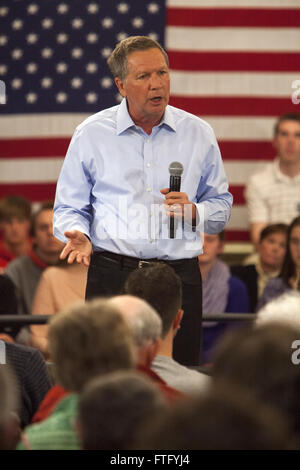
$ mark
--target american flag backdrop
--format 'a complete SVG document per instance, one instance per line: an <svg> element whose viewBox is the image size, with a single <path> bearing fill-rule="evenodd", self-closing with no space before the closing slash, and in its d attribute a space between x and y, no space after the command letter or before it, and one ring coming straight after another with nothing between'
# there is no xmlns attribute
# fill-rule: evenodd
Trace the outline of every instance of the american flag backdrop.
<svg viewBox="0 0 300 470"><path fill-rule="evenodd" d="M72 134L77 124L90 114L118 103L120 99L106 64L107 57L118 41L129 35L149 35L163 44L168 51L171 71L171 104L184 109L205 119L213 126L218 139L234 199L234 207L228 229L228 240L245 241L249 239L247 213L243 193L248 177L275 156L271 143L273 128L277 116L286 112L300 112L300 106L291 101L293 81L300 80L300 0L86 0L0 0L0 197L18 193L35 202L54 197L57 177Z"/></svg>

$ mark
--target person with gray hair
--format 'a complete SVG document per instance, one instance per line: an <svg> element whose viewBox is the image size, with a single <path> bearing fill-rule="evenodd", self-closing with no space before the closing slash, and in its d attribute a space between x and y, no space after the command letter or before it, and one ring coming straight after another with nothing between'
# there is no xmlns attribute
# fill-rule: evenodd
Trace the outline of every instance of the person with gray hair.
<svg viewBox="0 0 300 470"><path fill-rule="evenodd" d="M110 302L114 307L118 308L125 317L130 326L131 330L139 355L138 361L143 363L143 352L152 345L156 345L161 336L162 328L162 322L156 311L145 301L129 295L124 295L122 296L117 296L111 299Z"/></svg>
<svg viewBox="0 0 300 470"><path fill-rule="evenodd" d="M298 327L300 332L300 293L297 291L293 291L291 290L274 299L269 302L262 308L258 312L256 318L256 326L259 327L266 324L272 323L283 323L289 325L293 327Z"/></svg>
<svg viewBox="0 0 300 470"><path fill-rule="evenodd" d="M129 295L123 295L110 298L108 303L119 310L129 325L133 336L136 349L137 366L138 370L149 377L156 382L167 399L172 402L183 395L180 392L170 387L166 383L151 367L152 362L158 350L162 331L162 322L158 314L145 300Z"/></svg>
<svg viewBox="0 0 300 470"><path fill-rule="evenodd" d="M147 36L132 36L124 39L117 45L108 58L108 65L119 93L123 98L120 104L100 111L87 119L77 127L65 158L57 184L54 214L54 235L67 244L60 255L70 263L77 262L89 266L86 293L87 300L99 296L120 294L127 276L132 271L148 262L161 260L173 267L182 279L185 317L177 337L174 352L176 360L185 365L199 365L201 342L201 275L198 268L197 257L202 251L202 232L217 233L223 230L230 217L232 200L219 148L213 131L209 124L198 117L169 105L170 87L169 64L167 54L158 42ZM169 170L175 163L183 169L181 189L172 187ZM174 220L175 232L169 231L170 220Z"/></svg>
<svg viewBox="0 0 300 470"><path fill-rule="evenodd" d="M195 370L190 369L178 363L173 357L173 345L177 332L180 328L181 323L184 313L181 307L182 303L182 288L180 279L172 268L164 263L152 263L143 269L137 269L130 274L127 279L124 288L126 294L134 295L147 301L156 310L162 321L162 332L158 350L152 362L152 369L170 386L186 394L198 393L206 388L209 382L208 376Z"/></svg>
<svg viewBox="0 0 300 470"><path fill-rule="evenodd" d="M133 371L118 371L102 377L98 377L89 382L84 389L79 401L77 425L78 434L84 450L128 450L136 448L136 443L140 433L143 429L163 414L166 409L166 401L155 385L151 380Z"/></svg>
<svg viewBox="0 0 300 470"><path fill-rule="evenodd" d="M50 322L49 339L50 356L54 364L57 383L70 393L58 402L49 417L40 423L34 424L26 428L23 444L18 447L23 450L25 442L27 449L70 450L79 448L79 443L74 430L74 423L77 412L78 396L81 392L85 384L95 376L102 375L119 370L127 370L133 368L135 363L133 339L127 323L116 307L104 299L98 299L91 302L77 304L53 317Z"/></svg>

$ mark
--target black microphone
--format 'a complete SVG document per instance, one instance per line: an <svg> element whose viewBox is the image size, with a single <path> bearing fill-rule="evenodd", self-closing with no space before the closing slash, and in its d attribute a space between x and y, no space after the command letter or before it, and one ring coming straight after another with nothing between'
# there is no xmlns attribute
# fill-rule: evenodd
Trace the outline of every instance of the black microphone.
<svg viewBox="0 0 300 470"><path fill-rule="evenodd" d="M183 166L180 162L172 162L169 166L170 179L169 186L169 192L180 192L181 182L181 176L183 172L184 167ZM170 220L169 235L170 238L175 238L175 234L174 217L170 216Z"/></svg>

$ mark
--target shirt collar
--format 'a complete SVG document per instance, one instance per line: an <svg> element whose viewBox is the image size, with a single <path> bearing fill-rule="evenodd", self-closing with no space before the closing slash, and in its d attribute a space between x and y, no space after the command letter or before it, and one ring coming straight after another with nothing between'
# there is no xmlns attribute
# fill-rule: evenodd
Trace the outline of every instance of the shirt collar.
<svg viewBox="0 0 300 470"><path fill-rule="evenodd" d="M263 271L262 267L259 261L255 266L257 271L258 275L267 279L271 279L276 277L279 275L280 271L280 270L275 271L267 273Z"/></svg>
<svg viewBox="0 0 300 470"><path fill-rule="evenodd" d="M164 115L162 120L159 126L164 125L165 125L172 129L175 133L176 131L176 126L174 120L173 114L172 113L172 109L170 106L166 106Z"/></svg>
<svg viewBox="0 0 300 470"><path fill-rule="evenodd" d="M119 106L117 113L117 135L121 134L123 132L133 126L135 126L135 124L132 119L128 111L126 99L124 98Z"/></svg>
<svg viewBox="0 0 300 470"><path fill-rule="evenodd" d="M117 113L117 135L119 135L123 132L131 127L136 126L132 119L128 111L126 99L124 98L119 106ZM172 130L176 132L176 127L172 113L171 109L168 105L165 110L163 118L159 125L160 126L165 125Z"/></svg>
<svg viewBox="0 0 300 470"><path fill-rule="evenodd" d="M290 183L292 183L290 182L296 183L300 181L300 175L296 175L295 177L289 177L289 176L282 173L279 166L279 159L277 156L276 159L274 161L274 170L276 178L279 181Z"/></svg>

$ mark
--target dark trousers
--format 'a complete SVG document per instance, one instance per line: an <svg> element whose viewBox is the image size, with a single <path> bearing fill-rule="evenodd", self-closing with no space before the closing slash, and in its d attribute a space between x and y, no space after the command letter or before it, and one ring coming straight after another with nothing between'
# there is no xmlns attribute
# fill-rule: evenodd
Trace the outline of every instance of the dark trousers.
<svg viewBox="0 0 300 470"><path fill-rule="evenodd" d="M183 307L184 313L180 328L175 337L173 355L174 359L182 364L189 366L198 366L201 362L202 317L202 284L200 271L198 265L197 258L173 262L169 264L175 271L182 281L183 301ZM108 296L121 294L127 277L137 266L137 261L131 266L121 260L108 258L100 252L95 252L92 256L88 274L86 292L86 299L89 300L98 296Z"/></svg>

